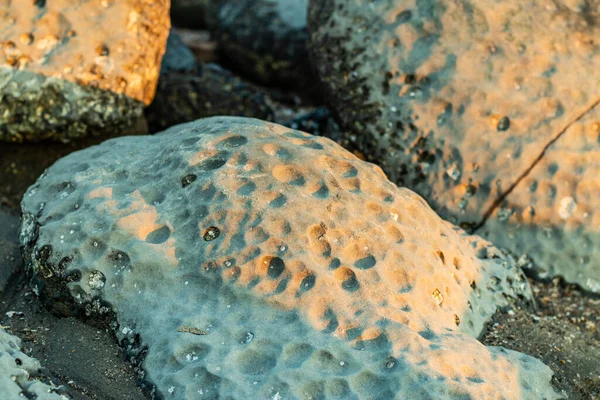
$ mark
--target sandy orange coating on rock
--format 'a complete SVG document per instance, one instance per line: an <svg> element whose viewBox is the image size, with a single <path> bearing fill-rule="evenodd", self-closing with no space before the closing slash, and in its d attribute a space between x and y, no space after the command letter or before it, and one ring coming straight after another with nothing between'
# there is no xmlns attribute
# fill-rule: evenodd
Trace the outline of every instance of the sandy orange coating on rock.
<svg viewBox="0 0 600 400"><path fill-rule="evenodd" d="M519 255L523 255L523 266L534 267L536 272L543 278L559 275L564 276L567 281L578 283L585 289L600 293L600 206L598 196L600 190L600 106L597 106L580 120L571 126L545 153L543 158L509 195L486 224L481 233L498 245L513 249ZM536 265L529 265L529 257Z"/></svg>
<svg viewBox="0 0 600 400"><path fill-rule="evenodd" d="M535 391L553 399L548 369L527 356L484 347L475 339L487 319L511 297L530 297L529 287L512 260L486 242L442 221L417 194L390 183L376 166L360 160L331 141L257 120L237 118L213 118L179 126L142 140L130 136L110 141L58 161L24 196L22 241L37 277L54 282L41 291L65 286L79 307L98 297L111 304L121 326L136 327L149 349L145 365L150 377L163 392L173 385L178 399L215 379L230 383L221 387L224 395L242 398L273 387L290 398L320 392L319 385L343 382L351 398L427 398L449 398L468 393L474 398L521 398ZM179 325L195 326L209 333L200 337L172 336ZM102 288L90 287L88 278L98 270L107 278ZM203 237L210 226L219 229L219 235L209 242ZM81 281L64 281L74 269L81 272ZM128 263L115 262L115 250L125 254ZM216 378L195 380L188 377L209 373ZM199 358L193 363L178 360L188 355ZM197 176L183 187L182 177Z"/></svg>
<svg viewBox="0 0 600 400"><path fill-rule="evenodd" d="M56 77L85 86L91 86L125 95L149 105L154 95L159 74L161 58L164 52L169 28L169 0L102 0L82 1L54 0L46 2L42 7L35 6L34 2L0 1L0 66L21 69L51 77Z"/></svg>

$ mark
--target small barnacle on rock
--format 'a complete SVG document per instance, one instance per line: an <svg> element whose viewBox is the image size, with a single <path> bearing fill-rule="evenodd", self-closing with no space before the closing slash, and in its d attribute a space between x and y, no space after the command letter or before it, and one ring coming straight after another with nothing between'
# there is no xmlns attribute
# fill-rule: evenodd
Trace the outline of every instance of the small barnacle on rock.
<svg viewBox="0 0 600 400"><path fill-rule="evenodd" d="M454 319L456 326L459 326L460 324L460 319L458 315L456 314L454 314Z"/></svg>
<svg viewBox="0 0 600 400"><path fill-rule="evenodd" d="M510 208L509 208L502 207L498 209L497 217L499 221L506 221L509 219L513 212L514 211Z"/></svg>
<svg viewBox="0 0 600 400"><path fill-rule="evenodd" d="M106 283L106 278L102 272L98 271L92 271L88 279L88 284L92 289L99 290L103 288L105 283Z"/></svg>
<svg viewBox="0 0 600 400"><path fill-rule="evenodd" d="M458 181L458 180L460 177L461 173L460 169L456 163L454 163L446 170L446 174L454 181Z"/></svg>
<svg viewBox="0 0 600 400"><path fill-rule="evenodd" d="M206 241L212 241L216 239L220 234L220 230L216 227L212 226L208 228L207 228L203 235L203 239Z"/></svg>
<svg viewBox="0 0 600 400"><path fill-rule="evenodd" d="M569 196L561 199L558 212L560 217L564 220L570 218L573 213L577 210L577 204L574 199L574 198Z"/></svg>
<svg viewBox="0 0 600 400"><path fill-rule="evenodd" d="M466 197L470 197L474 196L477 192L477 188L476 186L472 184L468 184L466 187L465 191L465 195Z"/></svg>
<svg viewBox="0 0 600 400"><path fill-rule="evenodd" d="M433 292L432 295L433 298L438 305L439 305L440 307L444 300L443 296L439 289L436 288Z"/></svg>

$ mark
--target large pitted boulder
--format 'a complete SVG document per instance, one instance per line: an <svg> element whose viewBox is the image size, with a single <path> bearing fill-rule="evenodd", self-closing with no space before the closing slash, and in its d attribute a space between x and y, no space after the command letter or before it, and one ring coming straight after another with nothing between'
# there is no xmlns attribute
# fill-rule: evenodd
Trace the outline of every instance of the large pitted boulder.
<svg viewBox="0 0 600 400"><path fill-rule="evenodd" d="M591 120L591 111L598 108L600 92L597 84L600 80L600 47L596 40L600 35L600 13L597 2L572 1L542 2L475 0L458 2L446 1L385 0L367 3L361 0L314 0L310 2L309 21L312 55L332 107L347 133L346 141L359 147L369 158L378 162L394 182L411 188L423 196L442 217L469 227L484 227L489 239L516 251L531 250L536 265L591 290L600 291L598 282L600 253L591 249L600 246L598 224L593 224L590 211L597 207L594 197L587 194L597 181L584 159L591 160L599 149L598 132ZM512 230L523 229L519 240L507 240L505 227L498 228L512 214ZM570 157L564 158L546 151L556 140L555 147L568 142ZM541 212L523 222L518 215L530 213L532 207ZM529 194L529 183L540 180L539 185ZM568 185L560 182L565 173L572 178ZM569 210L569 219L561 216L562 208ZM575 182L584 174L586 180L575 187ZM554 238L547 240L545 232L548 228ZM581 238L586 243L569 246ZM587 122L576 122L588 113ZM545 162L549 172L542 171Z"/></svg>
<svg viewBox="0 0 600 400"><path fill-rule="evenodd" d="M5 400L22 399L55 400L67 400L71 398L63 394L64 388L45 383L34 378L40 375L41 367L39 361L24 354L21 350L21 340L17 337L9 334L0 327L0 392Z"/></svg>
<svg viewBox="0 0 600 400"><path fill-rule="evenodd" d="M488 318L512 299L528 300L532 294L516 263L488 243L440 219L419 196L388 181L379 167L363 162L332 141L254 119L216 117L181 125L149 137L123 137L71 154L55 163L24 195L21 240L38 291L45 301L62 312L110 319L116 334L132 353L142 355L147 380L168 398L270 398L409 399L453 398L557 399L550 382L551 371L535 358L500 348L483 346L476 338Z"/></svg>
<svg viewBox="0 0 600 400"><path fill-rule="evenodd" d="M19 2L2 0L0 4L0 134L0 140L13 141L50 139L65 140L123 128L141 116L143 106L152 100L159 74L160 63L169 30L169 0L127 0L123 1L91 0L63 0Z"/></svg>

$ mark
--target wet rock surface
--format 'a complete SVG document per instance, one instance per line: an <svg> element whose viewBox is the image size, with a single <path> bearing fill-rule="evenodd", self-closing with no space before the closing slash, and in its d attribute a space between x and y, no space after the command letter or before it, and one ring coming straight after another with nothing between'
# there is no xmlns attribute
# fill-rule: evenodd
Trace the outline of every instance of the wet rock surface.
<svg viewBox="0 0 600 400"><path fill-rule="evenodd" d="M530 299L529 287L513 261L485 242L441 221L419 197L388 182L378 167L363 162L328 140L257 120L220 117L182 125L152 137L116 139L61 159L24 195L21 239L41 297L57 311L108 319L115 333L132 352L148 349L143 364L147 380L175 398L188 398L196 393L240 397L256 395L284 397L313 395L389 398L398 395L415 398L501 395L510 398L557 397L549 383L550 369L531 357L497 348L485 348L474 338L497 308L509 305L507 298ZM62 199L40 203L41 198Z"/></svg>
<svg viewBox="0 0 600 400"><path fill-rule="evenodd" d="M487 237L519 253L522 242L539 266L591 290L596 290L598 254L589 248L599 246L594 223L579 223L587 209L597 209L597 202L586 193L588 185L563 187L559 196L553 187L562 185L559 177L544 176L538 192L530 195L526 183L548 154L548 147L563 140L575 146L570 159L555 159L555 170L567 169L569 176L594 175L593 168L577 164L575 155L595 154L598 135L586 127L589 136L568 133L596 112L599 100L597 87L588 85L589 71L596 82L600 78L594 67L600 60L600 48L592 39L600 35L598 5L535 2L530 3L481 1L457 2L419 1L382 1L365 5L363 1L315 0L310 3L309 24L314 65L329 97L329 104L340 121L348 143L353 143L372 160L376 160L397 184L414 189L425 198L440 215L465 227L476 228L482 225ZM543 253L560 240L574 244L581 238L591 244L587 246L569 246L569 255L591 261L563 263L564 258L553 260L554 252ZM510 223L517 229L525 228L519 240L505 240L506 232L500 220L509 216L512 210L517 214ZM560 202L569 196L581 206L568 222L560 217ZM560 233L552 240L546 240L538 227L547 226ZM536 218L519 217L531 206L540 212ZM506 209L500 214L506 199Z"/></svg>
<svg viewBox="0 0 600 400"><path fill-rule="evenodd" d="M153 98L169 27L168 12L168 1L162 0L149 3L136 0L110 2L98 0L76 2L60 0L49 2L0 2L0 107L4 110L0 115L0 140L17 142L50 139L66 141L88 135L124 129L140 116L144 104L148 104Z"/></svg>

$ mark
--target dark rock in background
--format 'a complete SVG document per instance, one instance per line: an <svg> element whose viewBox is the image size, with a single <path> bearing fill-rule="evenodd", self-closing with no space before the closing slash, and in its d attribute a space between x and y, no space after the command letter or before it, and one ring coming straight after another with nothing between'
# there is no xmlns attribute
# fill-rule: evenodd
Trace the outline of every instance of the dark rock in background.
<svg viewBox="0 0 600 400"><path fill-rule="evenodd" d="M196 60L192 52L184 43L179 35L171 30L171 31L168 37L166 50L161 63L161 68L160 72L161 76L173 72L191 72L196 70Z"/></svg>
<svg viewBox="0 0 600 400"><path fill-rule="evenodd" d="M198 29L202 29L206 28L206 20L211 3L215 3L215 0L171 0L171 8L170 10L172 25L181 28Z"/></svg>
<svg viewBox="0 0 600 400"><path fill-rule="evenodd" d="M147 108L145 112L150 132L157 132L174 125L206 117L220 115L243 116L271 120L273 113L271 107L267 104L266 93L215 64L199 64L195 73L185 73L173 72L161 75L156 96L153 103Z"/></svg>
<svg viewBox="0 0 600 400"><path fill-rule="evenodd" d="M213 36L218 43L222 54L227 61L227 66L239 73L252 78L262 84L271 86L278 85L303 91L310 92L315 86L311 71L308 54L307 10L308 4L307 0L221 0L211 12L215 13L214 25L211 29Z"/></svg>

